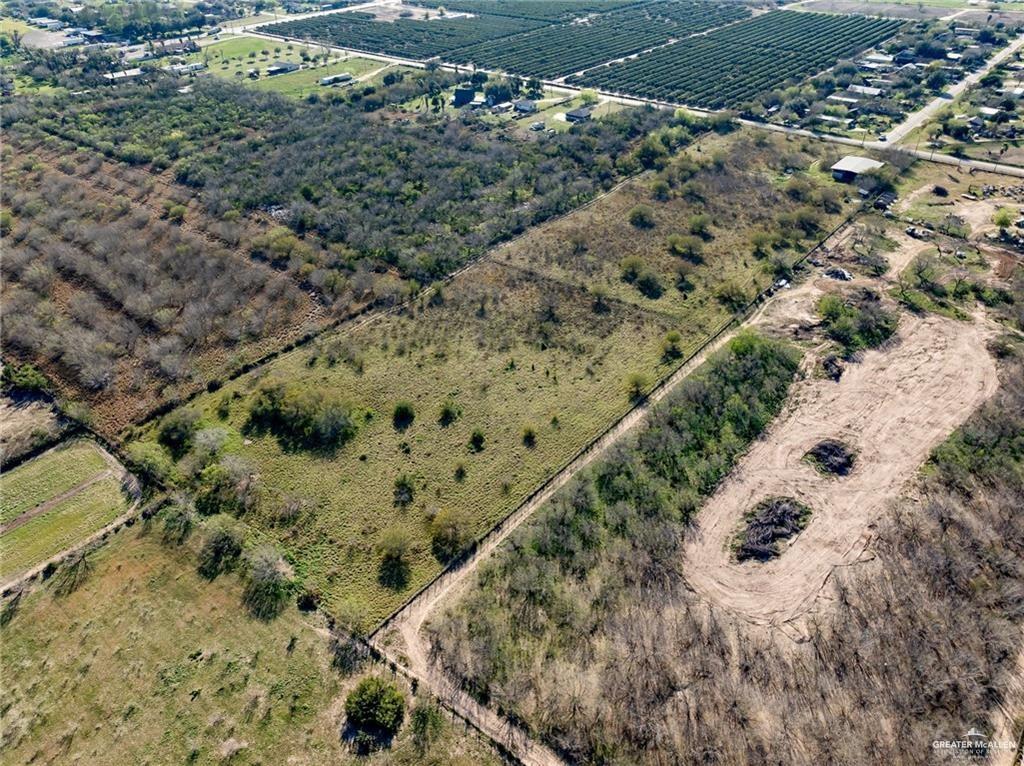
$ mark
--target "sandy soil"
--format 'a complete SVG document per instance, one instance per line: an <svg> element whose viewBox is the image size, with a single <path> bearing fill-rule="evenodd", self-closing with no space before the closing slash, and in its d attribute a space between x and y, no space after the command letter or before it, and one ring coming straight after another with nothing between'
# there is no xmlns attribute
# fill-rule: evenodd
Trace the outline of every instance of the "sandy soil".
<svg viewBox="0 0 1024 766"><path fill-rule="evenodd" d="M840 382L812 378L796 384L789 406L765 437L757 442L700 512L685 549L684 575L697 592L740 616L756 623L777 625L797 618L809 608L834 568L854 562L868 543L872 523L913 477L929 453L997 389L996 367L985 349L986 330L980 325L930 317L903 318L896 342L888 350L868 352L861 363L848 366ZM729 547L745 512L763 498L775 495L796 496L814 511L809 524L776 559L766 562L736 563ZM857 465L848 477L823 476L800 458L823 438L839 438L857 452Z"/></svg>

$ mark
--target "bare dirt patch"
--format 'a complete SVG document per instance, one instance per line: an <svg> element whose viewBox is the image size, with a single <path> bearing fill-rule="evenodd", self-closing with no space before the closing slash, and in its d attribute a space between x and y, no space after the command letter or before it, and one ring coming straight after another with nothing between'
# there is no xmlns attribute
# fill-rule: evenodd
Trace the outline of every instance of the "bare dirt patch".
<svg viewBox="0 0 1024 766"><path fill-rule="evenodd" d="M870 528L890 500L896 499L932 450L969 416L997 387L996 367L984 348L986 331L981 325L930 317L904 319L895 345L884 351L868 351L860 364L851 365L838 383L812 378L796 384L790 405L765 438L755 445L699 514L686 546L684 572L689 583L699 594L755 623L780 624L805 613L834 568L856 561L870 537ZM815 510L806 528L778 558L761 564L736 563L730 548L741 513L772 496L791 496ZM823 475L800 458L825 438L841 439L858 453L858 470L843 479Z"/></svg>
<svg viewBox="0 0 1024 766"><path fill-rule="evenodd" d="M5 464L36 448L57 438L64 427L50 404L39 399L29 398L15 399L4 394L0 399L0 466Z"/></svg>

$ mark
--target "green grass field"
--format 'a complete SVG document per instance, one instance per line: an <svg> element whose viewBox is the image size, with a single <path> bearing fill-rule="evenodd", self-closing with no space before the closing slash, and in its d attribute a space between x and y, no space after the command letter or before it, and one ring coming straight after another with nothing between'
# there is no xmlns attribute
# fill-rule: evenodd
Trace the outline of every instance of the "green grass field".
<svg viewBox="0 0 1024 766"><path fill-rule="evenodd" d="M429 520L438 510L456 510L466 515L473 536L480 536L629 405L626 381L632 372L645 372L652 380L669 369L662 360L661 339L674 326L659 315L616 304L606 313L594 312L587 292L488 264L473 270L444 288L444 302L322 339L319 348L285 355L263 373L249 375L198 401L205 426L227 429L227 451L236 451L253 463L270 498L244 518L256 536L274 537L293 557L298 575L323 593L329 609L350 614L357 610L367 625L378 622L441 568L429 543ZM264 379L293 381L318 390L341 392L364 416L355 439L331 457L283 449L272 435L244 434L251 392ZM413 542L407 579L399 584L382 582L377 543L384 530L402 528ZM292 527L274 524L274 513L284 496L302 499L308 509ZM401 432L392 424L392 411L399 401L412 402L416 414L412 426ZM399 508L394 501L394 482L405 474L415 483L414 502ZM440 410L450 400L462 415L446 428L438 423ZM484 449L474 452L468 445L474 428L485 434ZM529 448L522 439L525 427L536 430L536 444ZM229 402L230 412L223 421L215 413L221 401ZM330 365L325 359L333 353L354 360Z"/></svg>
<svg viewBox="0 0 1024 766"><path fill-rule="evenodd" d="M263 39L243 35L222 40L203 47L200 51L184 57L185 61L206 63L207 71L216 76L251 85L258 89L278 92L289 97L303 98L310 93L329 92L328 88L319 85L319 80L325 76L346 72L359 77L387 65L383 62L354 56L342 59L340 54L332 54L328 63L303 60L302 54L321 55L325 52L323 48ZM300 71L267 77L265 72L270 65L284 62L293 62L308 67ZM259 79L250 79L247 74L251 68L260 72Z"/></svg>
<svg viewBox="0 0 1024 766"><path fill-rule="evenodd" d="M107 477L87 486L74 495L58 503L43 513L0 535L0 580L4 580L26 571L79 542L120 516L127 510L128 504L121 489L120 480L114 477Z"/></svg>
<svg viewBox="0 0 1024 766"><path fill-rule="evenodd" d="M21 514L91 478L107 468L103 455L93 443L88 441L77 441L46 453L0 476L0 525L5 525Z"/></svg>
<svg viewBox="0 0 1024 766"><path fill-rule="evenodd" d="M408 722L389 749L364 758L353 755L341 738L344 696L359 677L344 677L331 668L324 626L291 607L271 623L252 619L240 608L241 586L236 575L225 575L210 583L197 575L189 546L170 550L157 543L157 534L139 525L122 531L91 557L92 570L82 587L58 598L49 586L38 587L21 600L15 615L0 628L0 649L4 670L5 703L0 719L4 763L175 764L296 764L323 766L327 764L495 766L501 762L481 741L446 722L440 739L421 756L413 745Z"/></svg>
<svg viewBox="0 0 1024 766"><path fill-rule="evenodd" d="M329 65L271 77L264 77L251 83L257 89L277 92L283 95L296 98L302 98L312 93L327 94L336 88L344 88L344 85L329 87L320 85L320 80L325 77L346 72L357 78L380 69L387 69L388 65L383 62L357 57L353 57L337 62L332 61Z"/></svg>

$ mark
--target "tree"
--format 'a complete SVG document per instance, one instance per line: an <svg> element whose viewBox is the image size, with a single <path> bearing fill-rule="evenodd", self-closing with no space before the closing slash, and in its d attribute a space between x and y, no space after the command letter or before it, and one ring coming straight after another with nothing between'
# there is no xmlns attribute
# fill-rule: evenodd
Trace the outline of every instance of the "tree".
<svg viewBox="0 0 1024 766"><path fill-rule="evenodd" d="M470 450L474 452L479 452L483 450L485 442L485 436L482 430L477 428L472 431L469 443Z"/></svg>
<svg viewBox="0 0 1024 766"><path fill-rule="evenodd" d="M162 538L165 543L176 545L182 545L191 534L195 525L196 517L192 503L183 497L176 497L171 504L163 513L163 525Z"/></svg>
<svg viewBox="0 0 1024 766"><path fill-rule="evenodd" d="M174 458L178 459L190 449L199 418L199 413L191 409L179 409L168 415L161 424L157 437L158 442L168 449Z"/></svg>
<svg viewBox="0 0 1024 766"><path fill-rule="evenodd" d="M628 221L634 227L643 229L652 228L655 224L654 212L649 206L643 205L638 205L631 209L628 215Z"/></svg>
<svg viewBox="0 0 1024 766"><path fill-rule="evenodd" d="M354 728L376 737L390 738L397 733L404 719L405 700L403 695L394 683L377 676L370 676L361 681L346 699L345 708L348 724Z"/></svg>
<svg viewBox="0 0 1024 766"><path fill-rule="evenodd" d="M1003 232L1013 223L1013 215L1011 209L1004 207L1000 207L995 213L993 217L993 223Z"/></svg>
<svg viewBox="0 0 1024 766"><path fill-rule="evenodd" d="M198 573L207 579L213 579L218 575L232 568L240 555L242 550L242 535L236 524L231 520L224 517L218 517L211 521L198 553Z"/></svg>
<svg viewBox="0 0 1024 766"><path fill-rule="evenodd" d="M253 616L263 620L271 619L279 614L287 601L290 585L287 573L287 566L278 551L272 545L260 545L246 556L248 566L245 587L243 593L243 602Z"/></svg>

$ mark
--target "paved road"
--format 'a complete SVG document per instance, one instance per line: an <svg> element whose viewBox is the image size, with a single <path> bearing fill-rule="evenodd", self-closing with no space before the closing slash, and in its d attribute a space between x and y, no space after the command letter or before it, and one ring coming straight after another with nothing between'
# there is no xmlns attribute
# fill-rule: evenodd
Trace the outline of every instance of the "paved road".
<svg viewBox="0 0 1024 766"><path fill-rule="evenodd" d="M899 142L917 128L922 126L943 108L953 103L959 95L971 86L977 83L995 67L1019 50L1024 44L1024 35L1021 35L1007 46L990 58L985 66L954 84L944 93L934 99L921 109L910 115L904 122L897 126L887 134L887 143L893 143Z"/></svg>

